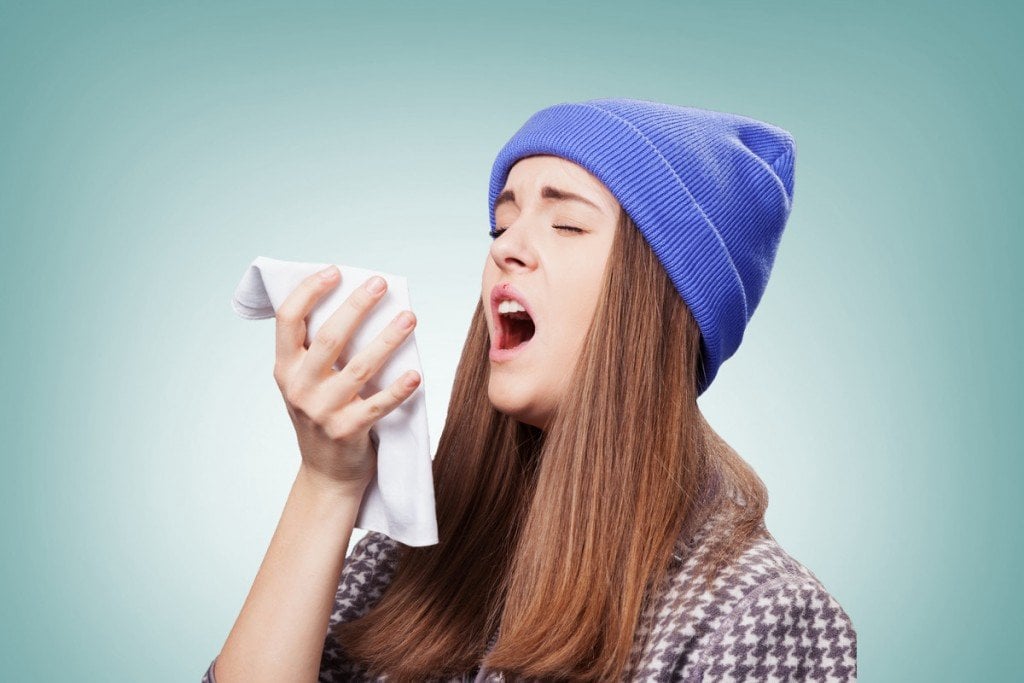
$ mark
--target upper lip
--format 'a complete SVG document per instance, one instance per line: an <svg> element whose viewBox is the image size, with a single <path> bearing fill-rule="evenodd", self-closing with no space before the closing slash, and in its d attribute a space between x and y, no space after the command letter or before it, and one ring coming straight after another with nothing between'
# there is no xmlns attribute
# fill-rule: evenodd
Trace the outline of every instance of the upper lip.
<svg viewBox="0 0 1024 683"><path fill-rule="evenodd" d="M509 282L499 283L493 287L490 299L492 315L496 330L503 331L502 325L498 308L500 302L506 300L514 300L523 306L532 320L536 321L536 317L532 309L525 296L510 283Z"/></svg>

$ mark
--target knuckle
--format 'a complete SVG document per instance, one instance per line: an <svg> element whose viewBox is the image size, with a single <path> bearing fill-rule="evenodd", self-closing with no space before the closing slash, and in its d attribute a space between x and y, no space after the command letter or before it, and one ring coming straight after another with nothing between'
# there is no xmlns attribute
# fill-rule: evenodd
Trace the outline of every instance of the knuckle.
<svg viewBox="0 0 1024 683"><path fill-rule="evenodd" d="M329 421L325 427L325 432L329 438L335 441L343 441L352 439L355 434L356 430L351 420L343 416L337 416Z"/></svg>
<svg viewBox="0 0 1024 683"><path fill-rule="evenodd" d="M372 374L373 369L371 365L364 359L357 358L352 360L347 364L346 369L355 380L361 383L366 382Z"/></svg>
<svg viewBox="0 0 1024 683"><path fill-rule="evenodd" d="M376 401L371 401L366 404L365 409L367 416L373 421L377 420L385 413L385 407Z"/></svg>
<svg viewBox="0 0 1024 683"><path fill-rule="evenodd" d="M305 406L302 402L291 399L286 399L287 405L293 416L303 421L304 423L309 421L310 417L306 411Z"/></svg>
<svg viewBox="0 0 1024 683"><path fill-rule="evenodd" d="M354 308L358 310L369 308L373 301L373 297L363 288L359 288L352 293L349 300Z"/></svg>
<svg viewBox="0 0 1024 683"><path fill-rule="evenodd" d="M404 336L403 330L389 329L381 338L385 346L390 347L395 347L403 340Z"/></svg>
<svg viewBox="0 0 1024 683"><path fill-rule="evenodd" d="M287 383L282 391L285 400L297 414L304 416L309 416L309 412L307 396L307 392L298 387L293 383Z"/></svg>
<svg viewBox="0 0 1024 683"><path fill-rule="evenodd" d="M315 336L315 343L326 348L333 348L340 343L339 336L333 333L331 330L321 327L317 332Z"/></svg>
<svg viewBox="0 0 1024 683"><path fill-rule="evenodd" d="M282 306L275 312L275 316L277 323L284 325L294 324L297 320L296 314L290 306Z"/></svg>
<svg viewBox="0 0 1024 683"><path fill-rule="evenodd" d="M307 405L305 413L311 423L322 429L325 427L330 418L329 414L327 414L322 406L313 404Z"/></svg>
<svg viewBox="0 0 1024 683"><path fill-rule="evenodd" d="M287 404L297 416L305 417L306 414L303 403L295 394L294 390L286 388L282 393Z"/></svg>

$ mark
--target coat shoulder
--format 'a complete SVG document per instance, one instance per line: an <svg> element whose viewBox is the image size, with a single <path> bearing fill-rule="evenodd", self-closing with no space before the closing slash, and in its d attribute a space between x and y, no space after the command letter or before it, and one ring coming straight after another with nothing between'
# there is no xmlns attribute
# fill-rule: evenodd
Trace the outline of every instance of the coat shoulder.
<svg viewBox="0 0 1024 683"><path fill-rule="evenodd" d="M661 599L652 601L645 616L644 644L637 671L644 680L784 680L793 675L805 680L856 680L856 634L850 617L813 572L787 552L764 526L743 551L717 574L709 590L698 572L715 529L708 525L695 536L688 552L672 565Z"/></svg>

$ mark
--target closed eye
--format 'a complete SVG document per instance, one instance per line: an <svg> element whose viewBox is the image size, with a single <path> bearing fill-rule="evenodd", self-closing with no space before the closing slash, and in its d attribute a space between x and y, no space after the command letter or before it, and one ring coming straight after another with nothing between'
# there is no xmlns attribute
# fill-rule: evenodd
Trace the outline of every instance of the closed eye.
<svg viewBox="0 0 1024 683"><path fill-rule="evenodd" d="M582 229L574 226L562 225L553 225L552 227L556 229L568 231L576 233L581 233L586 232ZM490 231L489 234L494 240L506 231L508 228L502 227Z"/></svg>

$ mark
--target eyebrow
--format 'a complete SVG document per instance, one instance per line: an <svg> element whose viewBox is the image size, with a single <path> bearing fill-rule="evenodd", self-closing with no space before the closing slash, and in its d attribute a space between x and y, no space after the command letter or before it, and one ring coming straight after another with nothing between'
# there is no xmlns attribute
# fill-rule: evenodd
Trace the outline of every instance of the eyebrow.
<svg viewBox="0 0 1024 683"><path fill-rule="evenodd" d="M557 201L575 201L583 203L601 211L600 207L590 200L580 195L550 186L543 186L541 192L542 199L549 199ZM507 188L495 199L494 210L504 203L509 202L515 203L515 195L513 190Z"/></svg>

